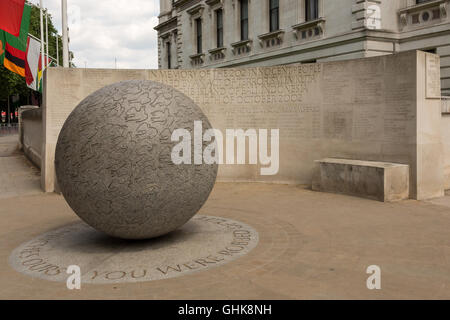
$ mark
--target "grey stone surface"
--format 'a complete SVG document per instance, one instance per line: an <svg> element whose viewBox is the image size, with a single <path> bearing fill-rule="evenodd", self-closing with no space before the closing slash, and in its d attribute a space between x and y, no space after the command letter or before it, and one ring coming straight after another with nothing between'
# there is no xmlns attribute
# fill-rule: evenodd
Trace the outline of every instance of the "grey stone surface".
<svg viewBox="0 0 450 320"><path fill-rule="evenodd" d="M446 141L441 133L441 104L439 99L425 99L426 56L432 54L421 52L409 52L371 58L336 62L257 68L181 70L125 70L70 68L49 68L45 74L44 97L44 138L42 164L42 188L47 192L55 192L54 153L59 132L68 115L84 98L96 90L120 80L137 79L147 79L167 84L179 90L192 99L206 114L214 127L225 133L225 129L279 129L279 170L277 175L264 176L259 173L263 163L256 165L220 165L218 181L248 181L299 184L311 184L314 160L331 157L369 160L408 164L410 168L410 197L414 199L427 199L443 196L443 162L450 173L450 153L442 154L442 143Z"/></svg>
<svg viewBox="0 0 450 320"><path fill-rule="evenodd" d="M65 282L69 276L66 271L68 266L75 265L80 267L82 282L96 284L138 282L167 279L210 269L230 262L250 252L257 245L259 238L257 231L250 226L239 221L218 217L198 215L178 230L160 238L141 241L127 241L120 239L112 239L81 222L67 225L43 234L21 245L11 253L9 261L11 266L18 271L27 275L45 280Z"/></svg>
<svg viewBox="0 0 450 320"><path fill-rule="evenodd" d="M409 192L409 166L401 164L381 162L329 158L316 161L317 166L315 175L313 181L313 190L320 191L338 193L351 195L388 202L407 199Z"/></svg>
<svg viewBox="0 0 450 320"><path fill-rule="evenodd" d="M145 239L163 235L180 227L193 217L206 201L214 185L218 169L217 165L175 165L171 159L172 148L177 142L171 142L172 131L182 128L194 133L194 121L202 121L204 131L211 128L208 119L192 100L180 92L166 85L151 81L133 80L112 84L97 91L85 98L68 117L59 135L55 157L55 166L58 184L63 195L70 206L80 218L96 229L115 237L130 239Z"/></svg>
<svg viewBox="0 0 450 320"><path fill-rule="evenodd" d="M42 132L43 131L42 124L42 109L35 106L22 106L19 111L19 145L22 150L29 160L39 168L41 167L41 160L42 144L43 144L42 137L43 139Z"/></svg>
<svg viewBox="0 0 450 320"><path fill-rule="evenodd" d="M0 189L0 199L6 199L16 197L20 195L27 195L25 196L42 194L42 191L40 187L40 172L25 156L18 148L19 135L15 134L14 135L0 136ZM14 203L14 201L6 201L5 203Z"/></svg>

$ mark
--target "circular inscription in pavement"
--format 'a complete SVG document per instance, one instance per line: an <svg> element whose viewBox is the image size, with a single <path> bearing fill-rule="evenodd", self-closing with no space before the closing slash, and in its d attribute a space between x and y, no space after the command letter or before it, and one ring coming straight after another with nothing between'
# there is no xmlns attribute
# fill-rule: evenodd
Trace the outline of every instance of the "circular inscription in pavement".
<svg viewBox="0 0 450 320"><path fill-rule="evenodd" d="M47 280L65 282L71 274L67 274L67 267L72 266L79 266L81 273L81 282L96 284L136 282L166 279L197 272L222 265L234 260L250 252L258 244L258 232L247 224L225 218L201 215L197 215L183 227L163 237L147 240L134 241L112 238L97 231L82 222L75 223L46 233L20 246L13 251L9 259L12 267L22 273L35 277Z"/></svg>

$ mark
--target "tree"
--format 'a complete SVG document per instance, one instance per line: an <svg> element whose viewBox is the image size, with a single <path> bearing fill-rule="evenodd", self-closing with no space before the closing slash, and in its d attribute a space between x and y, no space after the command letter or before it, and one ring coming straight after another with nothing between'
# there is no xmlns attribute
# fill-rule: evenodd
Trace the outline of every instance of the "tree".
<svg viewBox="0 0 450 320"><path fill-rule="evenodd" d="M27 87L26 83L24 78L8 70L2 66L0 66L0 111L6 111L7 107L8 97L12 95L20 95L20 103L23 105L29 103L30 97L35 92ZM53 23L50 13L48 16L48 29L49 55L55 59L56 59L56 40L58 36L58 45L60 54L59 57L59 65L62 65L62 40L57 31ZM40 9L36 6L28 1L27 4L31 6L31 12L29 33L40 40L41 35L40 28ZM45 16L44 18L44 34L45 32ZM73 53L69 52L70 56L73 57Z"/></svg>
<svg viewBox="0 0 450 320"><path fill-rule="evenodd" d="M59 37L56 29L53 23L51 14L48 14L48 29L49 35L48 34L49 49L49 55L56 59L56 38L58 35L58 43L59 49L61 54L59 58L59 65L62 65L62 42L61 37ZM29 33L39 39L40 39L41 35L40 28L40 11L38 7L32 4L28 3L32 6L31 15L30 26ZM45 33L45 15L44 17L44 35Z"/></svg>

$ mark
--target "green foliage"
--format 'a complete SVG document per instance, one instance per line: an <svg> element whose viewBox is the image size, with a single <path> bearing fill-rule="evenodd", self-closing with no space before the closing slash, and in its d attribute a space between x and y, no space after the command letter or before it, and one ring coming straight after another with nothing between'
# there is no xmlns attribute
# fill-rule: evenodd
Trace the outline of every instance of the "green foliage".
<svg viewBox="0 0 450 320"><path fill-rule="evenodd" d="M9 95L18 94L22 96L28 96L30 89L26 85L24 78L8 70L2 66L0 69L0 100L7 100Z"/></svg>
<svg viewBox="0 0 450 320"><path fill-rule="evenodd" d="M40 9L36 6L32 5L30 26L29 33L39 39L41 38L40 25ZM48 16L48 28L49 36L48 34L49 50L49 55L56 59L56 43L57 31L53 24L52 18L50 14ZM62 65L62 41L60 36L58 39L59 46L59 50L61 54L59 58L59 65ZM44 18L44 42L45 40L45 15Z"/></svg>

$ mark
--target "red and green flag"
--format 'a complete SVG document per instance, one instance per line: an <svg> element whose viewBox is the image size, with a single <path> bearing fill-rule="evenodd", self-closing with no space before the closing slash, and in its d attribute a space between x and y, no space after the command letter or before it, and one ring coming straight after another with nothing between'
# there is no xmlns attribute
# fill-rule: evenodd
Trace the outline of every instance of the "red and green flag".
<svg viewBox="0 0 450 320"><path fill-rule="evenodd" d="M20 31L19 36L14 36L3 30L0 30L0 41L2 42L0 52L0 64L3 64L7 69L20 75L25 78L25 67L27 43L30 20L31 10L31 6L25 5L22 13L22 17L20 27ZM5 0L0 0L1 3Z"/></svg>
<svg viewBox="0 0 450 320"><path fill-rule="evenodd" d="M25 0L0 0L0 29L12 35L13 36L18 37L20 33L21 29L21 23L24 9L25 5Z"/></svg>
<svg viewBox="0 0 450 320"><path fill-rule="evenodd" d="M1 30L0 31L0 66L3 65L4 56L5 50L6 41L5 36L5 32Z"/></svg>

